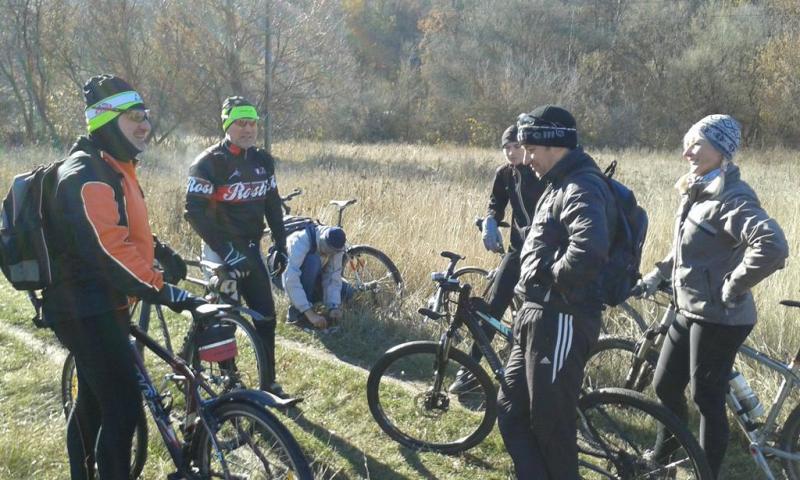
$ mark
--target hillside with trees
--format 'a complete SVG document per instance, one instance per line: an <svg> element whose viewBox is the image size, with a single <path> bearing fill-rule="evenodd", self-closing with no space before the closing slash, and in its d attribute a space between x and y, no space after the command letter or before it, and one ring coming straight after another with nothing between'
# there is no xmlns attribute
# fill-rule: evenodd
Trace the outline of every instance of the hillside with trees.
<svg viewBox="0 0 800 480"><path fill-rule="evenodd" d="M745 144L756 147L779 144L794 147L800 144L800 77L800 4L795 0L126 0L0 0L0 108L5 119L0 128L0 145L50 144L61 148L83 129L81 85L91 75L109 71L127 79L142 92L154 116L154 142L185 134L218 134L220 101L230 94L244 94L270 112L272 138L375 142L449 143L490 146L515 115L542 103L562 103L581 120L582 142L598 146L674 147L691 122L709 113L727 112L743 122Z"/></svg>

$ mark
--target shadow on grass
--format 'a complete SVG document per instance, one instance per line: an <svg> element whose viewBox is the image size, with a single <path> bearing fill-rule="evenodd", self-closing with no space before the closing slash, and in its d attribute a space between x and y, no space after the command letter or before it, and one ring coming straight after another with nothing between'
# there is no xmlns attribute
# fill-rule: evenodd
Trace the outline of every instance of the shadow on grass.
<svg viewBox="0 0 800 480"><path fill-rule="evenodd" d="M409 478L394 471L392 467L352 445L348 440L332 432L325 427L314 422L305 416L301 410L296 408L285 412L300 428L313 436L322 443L328 445L342 457L347 460L355 471L365 478L385 479L390 480L395 479L399 480ZM403 449L402 454L412 468L418 472L421 478L436 479L437 477L424 466L419 458L415 453ZM325 465L313 465L316 476L321 474L321 478L331 479L346 478L335 472L329 477L325 476L326 470Z"/></svg>

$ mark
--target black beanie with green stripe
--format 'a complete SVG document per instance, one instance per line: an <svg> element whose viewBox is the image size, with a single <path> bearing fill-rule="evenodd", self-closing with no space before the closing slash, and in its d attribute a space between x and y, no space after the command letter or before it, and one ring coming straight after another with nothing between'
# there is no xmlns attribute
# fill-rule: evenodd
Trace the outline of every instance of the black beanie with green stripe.
<svg viewBox="0 0 800 480"><path fill-rule="evenodd" d="M239 96L232 96L225 99L222 106L221 118L223 122L223 131L226 131L233 122L240 119L259 120L259 116L254 105L243 97Z"/></svg>
<svg viewBox="0 0 800 480"><path fill-rule="evenodd" d="M85 115L90 139L101 149L108 153L118 160L129 161L135 158L141 151L134 146L124 135L118 127L118 117L126 110L137 108L144 109L145 105L140 95L124 79L108 74L91 77L82 88L86 104Z"/></svg>

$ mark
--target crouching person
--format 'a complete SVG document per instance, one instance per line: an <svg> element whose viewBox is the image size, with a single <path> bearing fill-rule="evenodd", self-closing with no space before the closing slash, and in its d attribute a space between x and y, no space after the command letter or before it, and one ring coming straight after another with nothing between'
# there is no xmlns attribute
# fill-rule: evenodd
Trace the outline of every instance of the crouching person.
<svg viewBox="0 0 800 480"><path fill-rule="evenodd" d="M346 238L344 230L338 227L309 224L306 228L301 229L288 236L287 241L288 260L286 269L278 280L286 292L290 302L287 318L287 323L300 327L326 328L329 322L335 322L341 319L342 313L341 308L343 293L342 267ZM314 305L321 302L327 310L327 318L314 310Z"/></svg>

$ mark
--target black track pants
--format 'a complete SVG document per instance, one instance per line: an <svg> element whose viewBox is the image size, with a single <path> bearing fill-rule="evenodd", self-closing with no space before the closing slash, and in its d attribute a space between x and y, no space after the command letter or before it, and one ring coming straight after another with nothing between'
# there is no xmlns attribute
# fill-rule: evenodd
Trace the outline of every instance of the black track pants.
<svg viewBox="0 0 800 480"><path fill-rule="evenodd" d="M689 420L684 390L690 384L692 398L700 413L701 420L699 438L715 477L718 476L729 438L729 427L725 411L729 376L739 347L751 331L754 326L727 326L687 320L683 315L678 315L668 332L660 354L653 381L656 394L663 404L685 421Z"/></svg>
<svg viewBox="0 0 800 480"><path fill-rule="evenodd" d="M265 321L253 322L257 331L268 356L268 369L267 376L269 384L275 381L275 341L276 319L275 307L270 283L270 276L261 256L258 243L249 243L246 250L242 249L244 254L248 257L249 263L252 267L248 276L238 282L239 291L249 308L254 310L265 317Z"/></svg>
<svg viewBox="0 0 800 480"><path fill-rule="evenodd" d="M96 461L100 480L129 479L132 438L138 419L143 414L141 398L128 335L129 316L126 309L89 317L69 320L55 325L54 330L61 343L74 355L77 369L78 383L78 395L68 420L67 435L67 447L70 463L71 479L76 480L92 479Z"/></svg>
<svg viewBox="0 0 800 480"><path fill-rule="evenodd" d="M487 299L490 308L488 313L496 319L501 319L514 298L514 289L519 280L520 274L520 252L512 247L511 247L502 260L498 268ZM477 345L473 343L470 354L472 358L479 362L483 355ZM494 337L496 330L488 325L484 325L483 329L490 341Z"/></svg>
<svg viewBox="0 0 800 480"><path fill-rule="evenodd" d="M498 425L506 447L514 463L517 479L574 480L578 478L576 432L576 411L585 362L589 351L597 340L601 321L600 314L583 314L578 317L551 309L542 309L525 303L518 314L514 327L514 342L506 368L505 381L498 394Z"/></svg>

